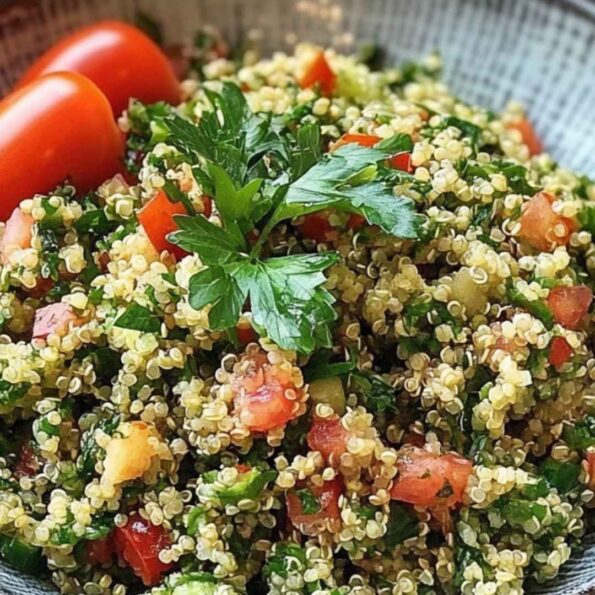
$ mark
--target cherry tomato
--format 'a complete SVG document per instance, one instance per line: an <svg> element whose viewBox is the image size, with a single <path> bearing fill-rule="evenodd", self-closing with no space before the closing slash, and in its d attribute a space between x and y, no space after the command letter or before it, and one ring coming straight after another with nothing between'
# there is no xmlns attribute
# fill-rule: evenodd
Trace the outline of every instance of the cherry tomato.
<svg viewBox="0 0 595 595"><path fill-rule="evenodd" d="M296 387L293 383L289 373L269 364L265 353L259 353L248 358L248 365L246 371L235 376L233 384L235 413L239 418L242 424L252 431L259 432L265 432L273 428L283 426L297 415L296 399L287 398L286 393L290 391L300 397L303 389Z"/></svg>
<svg viewBox="0 0 595 595"><path fill-rule="evenodd" d="M468 478L472 471L472 462L454 453L450 453L443 455L435 455L423 449L412 446L408 446L401 449L397 465L399 472L391 491L391 498L420 506L435 506L443 503L449 507L453 506L462 501L462 497L467 484ZM443 490L448 493L442 494Z"/></svg>
<svg viewBox="0 0 595 595"><path fill-rule="evenodd" d="M308 487L313 496L317 499L319 507L317 512L308 514L304 513L302 501L299 495L293 491L287 493L286 498L287 512L291 523L303 533L307 535L315 535L321 532L325 528L327 521L336 521L340 519L340 509L338 501L343 492L343 484L340 478L336 478L330 481L325 481L322 486L313 485Z"/></svg>
<svg viewBox="0 0 595 595"><path fill-rule="evenodd" d="M160 191L138 211L137 215L139 222L143 227L155 249L159 252L166 250L173 254L178 259L183 258L187 253L181 248L171 243L167 240L167 236L178 229L177 225L174 219L174 215L182 215L188 213L181 202L175 203L169 200L165 192Z"/></svg>
<svg viewBox="0 0 595 595"><path fill-rule="evenodd" d="M335 89L337 77L331 68L326 59L324 52L320 51L316 55L299 81L301 88L307 88L318 85L322 94L327 95L331 95Z"/></svg>
<svg viewBox="0 0 595 595"><path fill-rule="evenodd" d="M85 548L86 558L89 564L103 566L111 562L114 552L114 545L111 536L86 542Z"/></svg>
<svg viewBox="0 0 595 595"><path fill-rule="evenodd" d="M556 367L560 366L567 362L572 357L573 353L572 347L568 343L563 337L554 337L552 341L548 358L549 363Z"/></svg>
<svg viewBox="0 0 595 595"><path fill-rule="evenodd" d="M115 528L113 532L115 551L141 579L145 586L152 586L159 582L163 573L171 569L174 565L162 563L158 556L160 552L170 546L171 542L163 527L154 525L134 512L129 518L125 526Z"/></svg>
<svg viewBox="0 0 595 595"><path fill-rule="evenodd" d="M332 456L337 460L348 449L346 444L350 434L341 423L341 419L337 416L327 419L316 416L314 416L311 427L307 435L307 444L311 451L319 451L327 460Z"/></svg>
<svg viewBox="0 0 595 595"><path fill-rule="evenodd" d="M556 322L569 329L576 330L587 313L593 300L593 292L586 286L580 285L569 287L562 286L551 289L547 299L547 303L553 315Z"/></svg>
<svg viewBox="0 0 595 595"><path fill-rule="evenodd" d="M2 263L7 263L12 253L18 250L29 248L31 246L32 232L34 221L30 215L24 213L20 208L16 208L12 213L6 222L4 233L0 242L0 258Z"/></svg>
<svg viewBox="0 0 595 595"><path fill-rule="evenodd" d="M120 169L123 152L123 138L113 118L109 103L99 89L84 76L73 73L61 73L44 76L10 95L0 103L0 179L1 183L0 220L7 220L20 201L37 193L47 193L68 177L80 192L85 192L97 186Z"/></svg>
<svg viewBox="0 0 595 595"><path fill-rule="evenodd" d="M530 155L534 156L543 152L543 145L530 122L526 119L522 119L508 124L508 128L515 129L521 133L523 143L528 147Z"/></svg>
<svg viewBox="0 0 595 595"><path fill-rule="evenodd" d="M574 224L572 220L560 215L553 210L551 205L554 200L553 196L544 192L539 192L525 204L520 218L521 228L519 234L522 239L534 248L544 252L550 252L557 246L566 245L574 229Z"/></svg>
<svg viewBox="0 0 595 595"><path fill-rule="evenodd" d="M29 68L17 85L19 88L44 74L61 71L77 72L86 76L102 90L112 107L114 115L118 115L127 107L130 98L136 98L145 103L153 103L161 100L175 104L180 101L179 83L168 59L156 44L138 29L122 22L114 21L104 21L81 29L64 38L45 53Z"/></svg>

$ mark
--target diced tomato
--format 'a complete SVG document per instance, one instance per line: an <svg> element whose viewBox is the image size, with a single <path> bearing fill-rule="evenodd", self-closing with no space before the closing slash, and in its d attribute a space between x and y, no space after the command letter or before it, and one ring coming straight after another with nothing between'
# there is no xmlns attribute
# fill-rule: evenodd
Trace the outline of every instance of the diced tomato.
<svg viewBox="0 0 595 595"><path fill-rule="evenodd" d="M454 453L449 453L445 455L435 455L421 448L410 446L401 449L397 465L399 473L394 483L391 493L392 498L420 506L434 506L442 504L451 507L461 502L468 478L472 471L472 462Z"/></svg>
<svg viewBox="0 0 595 595"><path fill-rule="evenodd" d="M302 88L307 88L318 85L322 94L327 95L331 95L335 89L337 77L331 68L326 59L324 52L320 50L308 66L299 83Z"/></svg>
<svg viewBox="0 0 595 595"><path fill-rule="evenodd" d="M37 310L35 314L32 337L35 338L47 338L50 334L55 333L61 336L67 332L71 323L75 325L81 322L77 315L73 312L72 307L68 304L60 302L43 307Z"/></svg>
<svg viewBox="0 0 595 595"><path fill-rule="evenodd" d="M1 262L6 264L11 254L15 251L31 247L32 231L34 220L30 215L24 213L20 208L15 208L6 223L4 233L0 242L0 254Z"/></svg>
<svg viewBox="0 0 595 595"><path fill-rule="evenodd" d="M152 586L159 582L162 574L173 567L172 563L166 564L160 561L158 553L170 546L171 541L168 535L162 527L153 525L135 512L129 517L128 521L124 527L115 527L114 532L114 541L115 551L142 581L145 586Z"/></svg>
<svg viewBox="0 0 595 595"><path fill-rule="evenodd" d="M239 342L244 345L256 341L257 336L254 330L250 324L246 321L240 321L236 327L236 330L238 337Z"/></svg>
<svg viewBox="0 0 595 595"><path fill-rule="evenodd" d="M53 279L49 278L44 278L40 277L33 288L27 289L27 293L32 297L36 298L40 298L44 296L51 290L54 285Z"/></svg>
<svg viewBox="0 0 595 595"><path fill-rule="evenodd" d="M547 299L547 303L553 315L556 322L569 329L576 330L587 313L593 300L593 293L587 286L579 285L570 287L562 286L551 289Z"/></svg>
<svg viewBox="0 0 595 595"><path fill-rule="evenodd" d="M536 155L542 153L544 149L541 141L537 135L531 123L526 119L521 119L508 124L508 128L514 129L518 130L521 134L524 144L528 147L530 155Z"/></svg>
<svg viewBox="0 0 595 595"><path fill-rule="evenodd" d="M114 552L114 544L111 536L86 542L85 548L86 558L89 564L103 566L111 562Z"/></svg>
<svg viewBox="0 0 595 595"><path fill-rule="evenodd" d="M239 364L241 372L236 373L233 385L235 413L239 418L242 424L252 431L259 432L265 432L273 428L283 426L297 415L297 409L296 405L303 392L302 388L295 387L289 373L269 364L265 353L250 356ZM297 398L293 399L287 397L288 390L294 393Z"/></svg>
<svg viewBox="0 0 595 595"><path fill-rule="evenodd" d="M586 458L583 462L583 466L585 470L589 476L589 481L587 487L595 492L595 452L586 452Z"/></svg>
<svg viewBox="0 0 595 595"><path fill-rule="evenodd" d="M26 442L21 447L16 465L15 464L14 474L17 479L26 476L32 476L36 474L39 467L39 461L30 443Z"/></svg>
<svg viewBox="0 0 595 595"><path fill-rule="evenodd" d="M172 244L167 240L167 236L178 229L174 216L187 214L186 210L181 202L175 203L169 200L165 192L160 191L138 211L138 219L148 236L156 250L160 252L166 250L173 254L177 259L183 258L187 253L182 249Z"/></svg>
<svg viewBox="0 0 595 595"><path fill-rule="evenodd" d="M308 447L313 451L319 451L327 460L332 456L337 460L347 449L347 441L350 435L343 425L339 416L335 416L327 419L316 416L314 416L311 427L307 435L307 439Z"/></svg>
<svg viewBox="0 0 595 595"><path fill-rule="evenodd" d="M286 496L287 513L291 523L303 533L307 535L315 535L321 532L324 528L327 521L337 521L340 517L339 499L343 492L343 484L340 478L336 478L332 480L324 482L322 486L317 486L313 485L308 488L317 500L320 508L319 512L308 514L304 513L302 502L298 494L294 492L288 492Z"/></svg>
<svg viewBox="0 0 595 595"><path fill-rule="evenodd" d="M381 137L375 135L360 133L345 133L335 144L333 149L336 149L347 144L355 143L362 146L368 147L372 147L381 140Z"/></svg>
<svg viewBox="0 0 595 595"><path fill-rule="evenodd" d="M406 152L402 152L397 154L390 158L389 162L392 168L401 170L407 173L411 173L412 169L411 161L411 157L410 153Z"/></svg>
<svg viewBox="0 0 595 595"><path fill-rule="evenodd" d="M237 472L241 474L247 473L252 470L251 469L250 465L240 463L236 465Z"/></svg>
<svg viewBox="0 0 595 595"><path fill-rule="evenodd" d="M319 243L331 241L332 235L336 232L325 215L318 213L313 213L305 216L303 221L299 227L302 234L306 237Z"/></svg>
<svg viewBox="0 0 595 595"><path fill-rule="evenodd" d="M353 213L355 214L351 214L347 223L347 228L353 230L357 230L365 224L366 220L362 215L357 214Z"/></svg>
<svg viewBox="0 0 595 595"><path fill-rule="evenodd" d="M416 432L407 432L403 435L402 442L403 444L415 446L421 448L425 445L426 441L423 435Z"/></svg>
<svg viewBox="0 0 595 595"><path fill-rule="evenodd" d="M569 360L573 354L572 348L563 337L554 337L551 344L548 359L549 363L556 367L561 366Z"/></svg>
<svg viewBox="0 0 595 595"><path fill-rule="evenodd" d="M551 206L555 198L546 192L539 192L530 199L524 206L520 219L521 227L519 235L527 243L538 250L546 252L552 251L557 246L566 245L575 227L573 221L556 213Z"/></svg>
<svg viewBox="0 0 595 595"><path fill-rule="evenodd" d="M207 218L211 216L212 212L212 199L208 196L205 195L201 197L203 204L203 215Z"/></svg>

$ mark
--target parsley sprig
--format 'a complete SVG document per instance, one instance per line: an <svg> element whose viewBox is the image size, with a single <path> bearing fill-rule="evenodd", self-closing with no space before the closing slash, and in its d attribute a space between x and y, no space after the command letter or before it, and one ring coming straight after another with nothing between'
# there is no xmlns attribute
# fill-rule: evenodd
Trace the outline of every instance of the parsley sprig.
<svg viewBox="0 0 595 595"><path fill-rule="evenodd" d="M368 222L397 237L416 239L419 219L410 200L395 195L384 164L396 141L379 143L375 148L347 145L323 156L320 126L311 122L295 128L295 123L280 116L252 113L240 89L232 83L224 83L219 93L204 89L213 110L204 112L196 124L174 113L159 120L159 128L169 130L165 142L176 147L191 165L195 176L207 194L213 197L221 222L220 226L199 215L177 217L178 231L169 236L170 241L188 251L197 253L205 267L190 279L189 302L197 310L210 304L209 325L213 331L234 328L248 300L254 327L281 347L307 353L331 345L331 323L335 320L334 297L324 287L326 270L340 259L337 253L296 254L280 257L267 256L265 246L270 233L279 223L310 213L330 208L363 215ZM246 236L254 229L260 229L257 242L250 245ZM399 138L398 143L411 140Z"/></svg>

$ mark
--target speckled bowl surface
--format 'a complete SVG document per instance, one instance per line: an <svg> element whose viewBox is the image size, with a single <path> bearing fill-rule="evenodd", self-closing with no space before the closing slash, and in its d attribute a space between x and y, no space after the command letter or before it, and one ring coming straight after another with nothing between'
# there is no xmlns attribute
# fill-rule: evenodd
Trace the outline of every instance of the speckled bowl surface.
<svg viewBox="0 0 595 595"><path fill-rule="evenodd" d="M167 42L190 39L199 26L209 23L221 30L231 44L241 42L250 31L260 30L264 51L288 49L297 39L312 41L347 51L364 42L374 42L384 49L388 62L402 62L438 50L444 59L444 79L462 99L498 110L511 98L523 102L548 151L564 166L595 176L595 0L19 0L0 0L0 95L4 95L27 65L58 38L81 25L106 18L119 18L132 21L140 11L160 22ZM595 534L584 539L585 547L566 565L557 580L544 586L531 586L529 592L541 595L577 595L595 592ZM17 594L52 593L53 589L38 580L27 578L0 564L0 592Z"/></svg>

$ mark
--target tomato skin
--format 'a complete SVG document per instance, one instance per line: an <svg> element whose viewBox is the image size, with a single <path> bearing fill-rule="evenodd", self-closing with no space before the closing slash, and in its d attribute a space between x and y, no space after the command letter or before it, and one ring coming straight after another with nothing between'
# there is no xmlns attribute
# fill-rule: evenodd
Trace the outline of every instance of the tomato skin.
<svg viewBox="0 0 595 595"><path fill-rule="evenodd" d="M327 95L331 95L335 89L337 77L331 68L326 59L324 52L320 51L316 55L299 81L299 85L303 88L308 88L318 84L322 94Z"/></svg>
<svg viewBox="0 0 595 595"><path fill-rule="evenodd" d="M87 562L94 565L103 566L111 562L114 552L114 545L111 536L86 542L85 551Z"/></svg>
<svg viewBox="0 0 595 595"><path fill-rule="evenodd" d="M130 515L125 526L115 528L113 534L115 551L140 578L146 587L159 583L162 574L172 568L173 564L166 564L160 561L158 556L160 551L168 547L171 543L170 539L163 527L154 525L136 513Z"/></svg>
<svg viewBox="0 0 595 595"><path fill-rule="evenodd" d="M335 231L331 225L327 217L319 213L313 213L304 216L304 220L299 226L300 231L306 238L311 239L319 243L330 241L332 235Z"/></svg>
<svg viewBox="0 0 595 595"><path fill-rule="evenodd" d="M186 215L187 211L181 202L174 203L170 201L166 193L160 190L157 194L144 205L137 213L138 221L143 227L152 244L159 253L166 250L173 254L178 260L184 257L188 253L181 248L171 243L167 240L167 235L179 229L174 219L174 215Z"/></svg>
<svg viewBox="0 0 595 595"><path fill-rule="evenodd" d="M303 533L307 535L314 535L319 534L326 520L337 521L340 517L340 509L338 501L343 492L343 485L342 480L336 476L333 480L325 481L322 486L309 486L310 491L318 500L321 509L317 513L308 514L304 513L302 503L298 495L293 492L288 492L286 496L287 513L291 523Z"/></svg>
<svg viewBox="0 0 595 595"><path fill-rule="evenodd" d="M568 361L572 357L573 353L572 347L568 343L563 337L554 337L552 341L548 358L549 363L555 367L559 367Z"/></svg>
<svg viewBox="0 0 595 595"><path fill-rule="evenodd" d="M528 148L531 156L537 155L542 153L544 149L543 145L532 125L527 119L524 118L508 124L508 128L518 130L521 134L524 143Z"/></svg>
<svg viewBox="0 0 595 595"><path fill-rule="evenodd" d="M293 391L299 399L304 389L294 386L289 374L268 363L266 354L259 352L249 357L249 368L244 372L235 376L232 387L234 395L234 412L239 418L241 423L253 432L265 432L274 428L284 426L297 415L295 408L296 400L288 399L285 394L287 390Z"/></svg>
<svg viewBox="0 0 595 595"><path fill-rule="evenodd" d="M411 162L411 157L410 153L406 152L402 152L397 154L390 158L389 162L392 168L401 170L407 173L411 173L413 169Z"/></svg>
<svg viewBox="0 0 595 595"><path fill-rule="evenodd" d="M572 220L560 215L553 210L551 205L555 199L552 195L544 192L539 192L524 205L520 220L521 228L519 234L521 238L535 249L545 252L551 252L555 247L567 244L575 226ZM563 231L560 236L556 232L560 227Z"/></svg>
<svg viewBox="0 0 595 595"><path fill-rule="evenodd" d="M347 228L351 230L356 230L362 227L366 222L366 218L361 215L355 213L351 214L347 223Z"/></svg>
<svg viewBox="0 0 595 595"><path fill-rule="evenodd" d="M448 507L452 507L461 502L467 483L468 478L472 471L472 462L454 453L450 453L443 455L435 455L423 449L413 446L408 446L401 449L397 465L399 472L391 491L392 498L398 500L420 506L433 507L443 504ZM451 489L451 494L443 498L438 493L449 484Z"/></svg>
<svg viewBox="0 0 595 595"><path fill-rule="evenodd" d="M257 336L254 330L250 324L241 323L236 326L236 330L238 337L239 342L244 345L253 342L257 340Z"/></svg>
<svg viewBox="0 0 595 595"><path fill-rule="evenodd" d="M17 85L17 89L44 74L62 71L76 72L86 76L102 90L110 103L114 115L118 116L126 108L131 97L138 99L145 103L153 103L161 100L175 104L180 101L180 93L179 84L172 66L166 56L154 42L137 28L122 22L114 21L104 21L82 28L61 40L38 59L26 72Z"/></svg>
<svg viewBox="0 0 595 595"><path fill-rule="evenodd" d="M575 330L579 327L582 320L588 312L593 299L593 293L589 287L581 285L569 287L563 286L552 288L547 298L547 303L553 315L556 322L569 329Z"/></svg>
<svg viewBox="0 0 595 595"><path fill-rule="evenodd" d="M311 427L307 435L307 443L310 450L315 451L319 451L327 460L332 456L337 460L347 449L347 441L350 434L343 426L339 417L325 418L314 416Z"/></svg>
<svg viewBox="0 0 595 595"><path fill-rule="evenodd" d="M61 73L44 76L10 95L0 103L0 177L1 183L0 220L6 220L20 201L37 193L47 193L68 177L80 192L86 192L112 176L122 167L123 137L114 121L109 103L99 89L84 76L73 73Z"/></svg>

